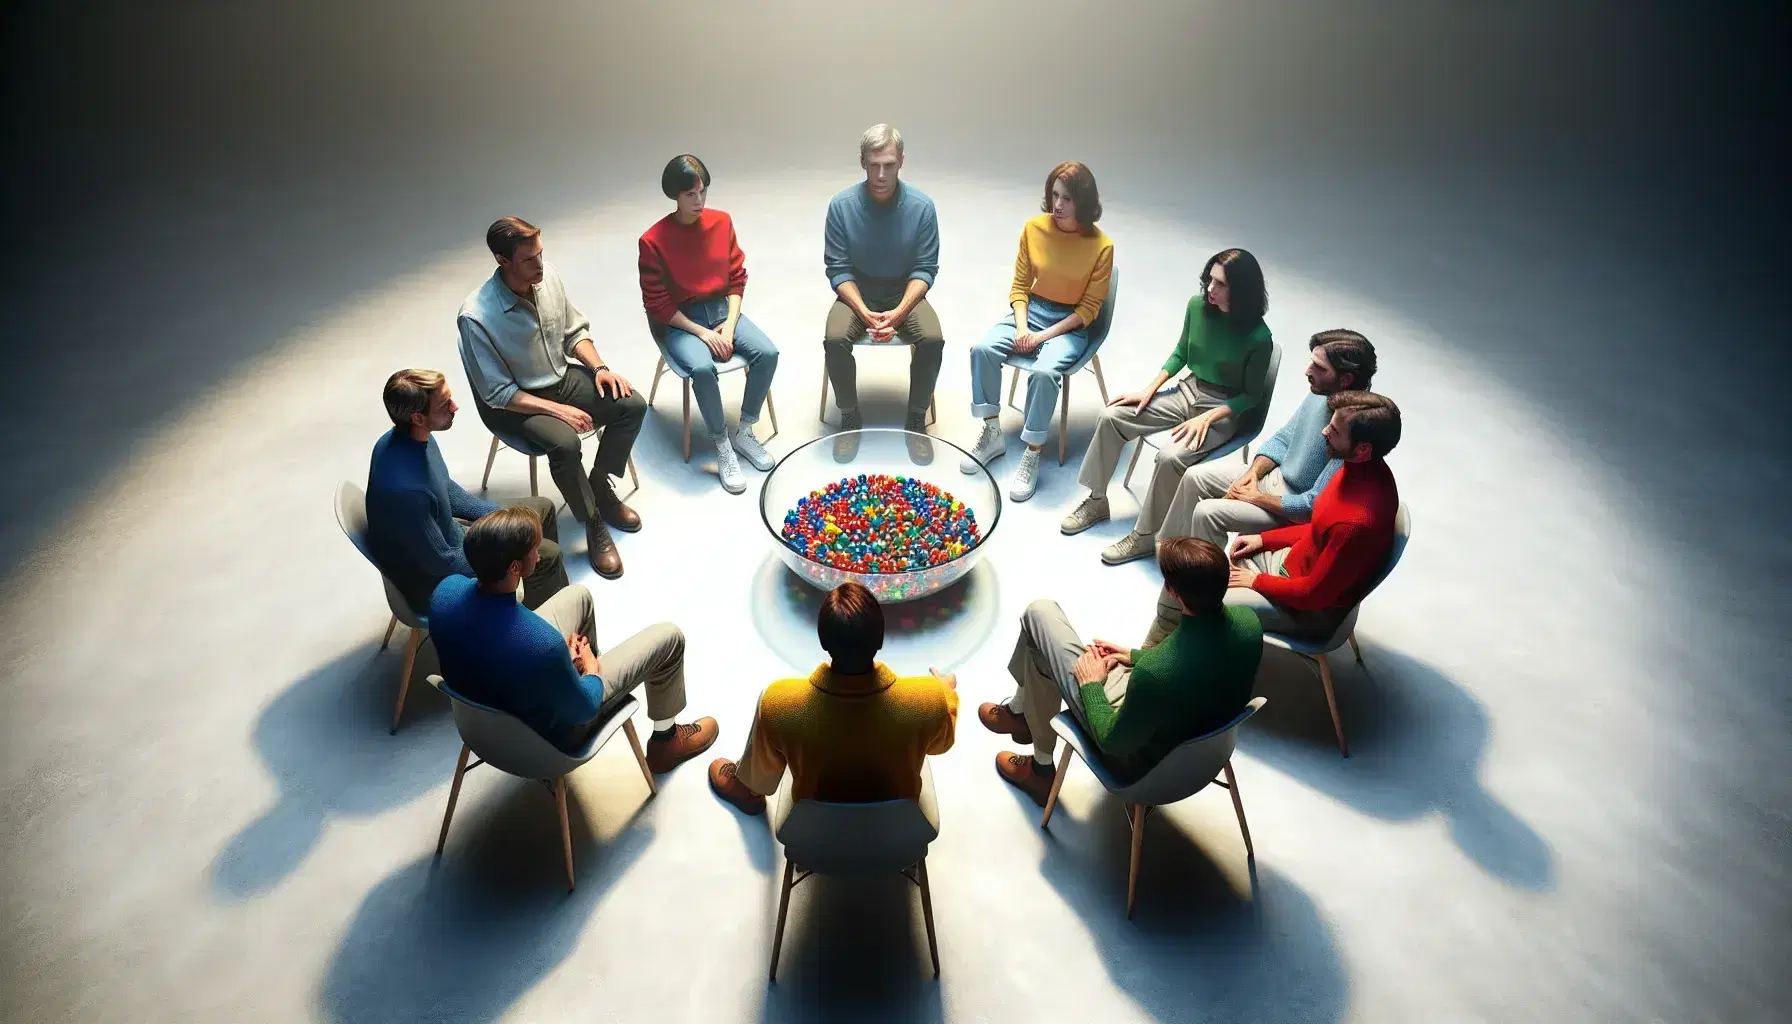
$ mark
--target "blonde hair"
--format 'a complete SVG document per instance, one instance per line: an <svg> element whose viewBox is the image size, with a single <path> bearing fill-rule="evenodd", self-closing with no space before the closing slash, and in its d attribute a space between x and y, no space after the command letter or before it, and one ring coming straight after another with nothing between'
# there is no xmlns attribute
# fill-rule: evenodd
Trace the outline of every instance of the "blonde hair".
<svg viewBox="0 0 1792 1024"><path fill-rule="evenodd" d="M870 153L893 145L899 158L904 154L904 145L901 133L891 125L884 123L879 123L867 129L862 135L859 150L862 163L867 159Z"/></svg>
<svg viewBox="0 0 1792 1024"><path fill-rule="evenodd" d="M444 385L446 378L440 371L426 369L402 369L391 375L385 385L382 398L389 417L396 426L409 427L412 415L427 412L431 396Z"/></svg>

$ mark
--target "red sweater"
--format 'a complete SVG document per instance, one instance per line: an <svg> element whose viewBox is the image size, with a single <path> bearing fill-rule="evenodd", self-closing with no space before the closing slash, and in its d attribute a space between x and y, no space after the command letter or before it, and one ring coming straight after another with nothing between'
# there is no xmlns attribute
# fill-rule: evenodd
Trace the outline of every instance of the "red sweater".
<svg viewBox="0 0 1792 1024"><path fill-rule="evenodd" d="M1373 459L1366 462L1343 464L1314 502L1312 518L1308 523L1277 528L1261 534L1265 552L1291 548L1284 564L1287 577L1262 572L1251 587L1276 603L1292 609L1315 611L1352 606L1366 596L1369 580L1383 567L1393 542L1399 500L1394 478L1383 460Z"/></svg>
<svg viewBox="0 0 1792 1024"><path fill-rule="evenodd" d="M658 323L668 323L681 305L694 299L743 294L747 278L744 266L744 255L737 242L731 217L720 210L704 209L694 225L679 224L671 213L649 228L639 239L639 274L644 307L648 315Z"/></svg>

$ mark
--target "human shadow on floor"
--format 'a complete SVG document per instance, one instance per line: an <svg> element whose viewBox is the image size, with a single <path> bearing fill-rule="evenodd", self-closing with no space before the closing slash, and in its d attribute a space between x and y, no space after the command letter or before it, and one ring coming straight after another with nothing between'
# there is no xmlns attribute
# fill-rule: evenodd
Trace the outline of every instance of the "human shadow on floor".
<svg viewBox="0 0 1792 1024"><path fill-rule="evenodd" d="M811 876L792 891L777 981L768 987L759 1020L772 1024L827 1023L839 1021L943 1022L940 983L933 978L918 888L898 873L860 877ZM776 898L782 875L782 863L772 875L768 928L761 940L767 944L759 962L769 968L770 940L776 919Z"/></svg>
<svg viewBox="0 0 1792 1024"><path fill-rule="evenodd" d="M1481 785L1478 769L1492 730L1484 707L1458 684L1425 662L1374 644L1372 638L1359 634L1366 665L1357 666L1347 647L1329 657L1350 758L1340 756L1316 667L1294 654L1266 648L1256 690L1269 701L1240 734L1241 751L1362 812L1388 820L1412 820L1434 812L1443 815L1459 848L1491 875L1519 888L1545 892L1555 886L1555 866L1548 842Z"/></svg>
<svg viewBox="0 0 1792 1024"><path fill-rule="evenodd" d="M629 820L611 840L594 840L575 794L569 796L577 889L567 893L552 795L537 783L503 776L502 795L468 784L440 863L427 855L383 880L363 900L323 978L319 1002L325 1020L355 1024L496 1021L576 949L594 909L653 841L653 828Z"/></svg>
<svg viewBox="0 0 1792 1024"><path fill-rule="evenodd" d="M258 754L279 789L275 803L228 842L213 860L210 876L213 891L227 900L247 899L268 892L303 862L333 817L370 817L404 804L450 780L460 743L444 700L424 679L436 666L433 644L425 644L419 654L398 735L388 735L404 641L403 626L384 652L371 640L328 662L280 692L258 717L252 739Z"/></svg>
<svg viewBox="0 0 1792 1024"><path fill-rule="evenodd" d="M1310 897L1279 872L1257 866L1254 886L1246 880L1242 840L1209 849L1195 843L1171 814L1155 810L1147 819L1134 917L1127 920L1125 904L1131 839L1122 803L1104 792L1087 809L1059 806L1048 831L1040 872L1087 926L1114 986L1159 1021L1320 1022L1342 1020L1347 1006L1348 976L1331 932ZM1236 882L1216 862L1236 860ZM1225 800L1223 792L1196 796Z"/></svg>

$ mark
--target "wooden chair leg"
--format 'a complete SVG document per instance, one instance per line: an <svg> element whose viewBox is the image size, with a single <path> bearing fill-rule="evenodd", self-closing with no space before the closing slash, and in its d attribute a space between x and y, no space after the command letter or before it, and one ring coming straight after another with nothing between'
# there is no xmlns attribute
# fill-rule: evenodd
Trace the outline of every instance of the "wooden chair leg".
<svg viewBox="0 0 1792 1024"><path fill-rule="evenodd" d="M774 936L774 946L770 966L770 981L775 982L781 951L781 944L786 922L790 893L794 883L794 863L787 859L781 890L780 902Z"/></svg>
<svg viewBox="0 0 1792 1024"><path fill-rule="evenodd" d="M775 407L775 402L772 395L768 390L766 397L766 410L771 422L773 429L773 433L771 436L775 437L779 432L779 428L777 415Z"/></svg>
<svg viewBox="0 0 1792 1024"><path fill-rule="evenodd" d="M391 639L395 631L398 621L394 614L390 619L388 627L384 635L380 650L385 650L389 645Z"/></svg>
<svg viewBox="0 0 1792 1024"><path fill-rule="evenodd" d="M683 456L686 463L690 463L691 453L691 388L688 379L683 384Z"/></svg>
<svg viewBox="0 0 1792 1024"><path fill-rule="evenodd" d="M822 423L826 424L826 406L830 382L825 364L823 368L821 387L821 395L818 413L818 417Z"/></svg>
<svg viewBox="0 0 1792 1024"><path fill-rule="evenodd" d="M934 976L936 980L940 975L940 967L929 881L924 857L917 865L918 878L921 895L925 924Z"/></svg>
<svg viewBox="0 0 1792 1024"><path fill-rule="evenodd" d="M657 786L655 778L648 764L636 730L631 719L623 727L639 767L650 790L650 795L657 793Z"/></svg>
<svg viewBox="0 0 1792 1024"><path fill-rule="evenodd" d="M1125 476L1123 480L1123 487L1130 487L1130 481L1139 462L1143 451L1146 445L1143 437L1134 442L1134 450Z"/></svg>
<svg viewBox="0 0 1792 1024"><path fill-rule="evenodd" d="M490 474L497 454L501 446L500 439L494 436L488 453L488 457L481 483L481 492L485 491L488 487Z"/></svg>
<svg viewBox="0 0 1792 1024"><path fill-rule="evenodd" d="M1131 805L1132 832L1130 864L1127 896L1126 915L1128 919L1132 919L1136 893L1136 886L1140 868L1146 808L1142 805Z"/></svg>
<svg viewBox="0 0 1792 1024"><path fill-rule="evenodd" d="M1108 404L1110 400L1108 391L1106 387L1100 359L1098 354L1093 357L1091 362L1098 384L1104 407Z"/></svg>
<svg viewBox="0 0 1792 1024"><path fill-rule="evenodd" d="M1067 376L1062 381L1061 386L1059 428L1059 463L1061 467L1065 462L1067 457L1068 408L1071 378Z"/></svg>
<svg viewBox="0 0 1792 1024"><path fill-rule="evenodd" d="M1354 654L1355 660L1359 665L1363 664L1363 658L1361 649L1352 630L1347 636L1348 642Z"/></svg>
<svg viewBox="0 0 1792 1024"><path fill-rule="evenodd" d="M665 371L665 360L663 355L661 355L656 365L650 389L649 404L652 405L657 394L657 390L661 377Z"/></svg>
<svg viewBox="0 0 1792 1024"><path fill-rule="evenodd" d="M1223 767L1226 782L1236 813L1247 852L1247 859L1254 860L1254 849L1230 758Z"/></svg>
<svg viewBox="0 0 1792 1024"><path fill-rule="evenodd" d="M1049 792L1040 823L1042 829L1047 827L1056 807L1061 789L1067 775L1074 750L1067 743L1060 755L1057 769Z"/></svg>
<svg viewBox="0 0 1792 1024"><path fill-rule="evenodd" d="M401 676L390 733L395 735L401 718L417 654L424 634L422 630L410 628L407 646L401 671Z"/></svg>
<svg viewBox="0 0 1792 1024"><path fill-rule="evenodd" d="M532 497L539 497L538 478L538 461L536 456L530 456L529 461L530 493Z"/></svg>
<svg viewBox="0 0 1792 1024"><path fill-rule="evenodd" d="M470 747L463 743L455 771L435 854L439 858L443 851L449 827L457 802L470 754Z"/></svg>
<svg viewBox="0 0 1792 1024"><path fill-rule="evenodd" d="M633 495L640 487L636 466L631 454L627 461L627 466L632 485L629 494Z"/></svg>
<svg viewBox="0 0 1792 1024"><path fill-rule="evenodd" d="M575 884L572 845L567 804L567 787L566 778L563 774L553 781L562 841L564 865L570 893L575 890Z"/></svg>
<svg viewBox="0 0 1792 1024"><path fill-rule="evenodd" d="M1021 374L1018 367L1013 367L1013 374L1007 402L1010 407L1015 407L1015 398Z"/></svg>
<svg viewBox="0 0 1792 1024"><path fill-rule="evenodd" d="M1322 683L1342 757L1348 758L1349 754L1336 698L1333 680L1326 654L1320 654L1315 659L1318 665Z"/></svg>

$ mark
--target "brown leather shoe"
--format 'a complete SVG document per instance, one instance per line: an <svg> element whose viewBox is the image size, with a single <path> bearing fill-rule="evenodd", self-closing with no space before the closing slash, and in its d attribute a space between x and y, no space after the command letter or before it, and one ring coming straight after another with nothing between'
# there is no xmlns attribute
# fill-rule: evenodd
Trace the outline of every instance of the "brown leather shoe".
<svg viewBox="0 0 1792 1024"><path fill-rule="evenodd" d="M600 576L606 579L615 579L620 577L624 571L622 561L607 527L601 519L594 519L586 524L588 547L588 559L594 571Z"/></svg>
<svg viewBox="0 0 1792 1024"><path fill-rule="evenodd" d="M676 724L663 735L656 732L647 742L645 755L650 770L657 774L668 772L682 762L707 750L716 740L720 730L714 717L704 717L690 723Z"/></svg>
<svg viewBox="0 0 1792 1024"><path fill-rule="evenodd" d="M1026 793L1037 804L1043 808L1047 800L1053 779L1053 772L1039 765L1031 755L1024 755L1004 750L996 758L997 773L1007 782Z"/></svg>
<svg viewBox="0 0 1792 1024"><path fill-rule="evenodd" d="M718 758L709 764L708 777L710 786L717 795L744 813L750 815L762 815L766 809L766 798L753 791L737 778L737 762L724 758Z"/></svg>
<svg viewBox="0 0 1792 1024"><path fill-rule="evenodd" d="M591 482L598 511L603 520L610 526L621 531L632 533L641 530L641 520L638 514L621 500L614 490L610 477L600 470L592 473Z"/></svg>
<svg viewBox="0 0 1792 1024"><path fill-rule="evenodd" d="M1015 713L1004 703L986 703L980 705L978 709L978 718L985 728L992 732L1012 737L1017 743L1030 744L1033 740L1030 728L1024 716Z"/></svg>

